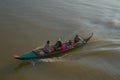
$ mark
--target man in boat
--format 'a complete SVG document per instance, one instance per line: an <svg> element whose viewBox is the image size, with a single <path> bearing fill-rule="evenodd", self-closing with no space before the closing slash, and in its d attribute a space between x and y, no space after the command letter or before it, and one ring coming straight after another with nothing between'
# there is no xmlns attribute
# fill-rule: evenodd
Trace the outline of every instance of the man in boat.
<svg viewBox="0 0 120 80"><path fill-rule="evenodd" d="M81 40L79 36L77 34L74 39L74 43L76 43L80 41Z"/></svg>
<svg viewBox="0 0 120 80"><path fill-rule="evenodd" d="M52 48L54 47L50 46L50 41L47 41L46 45L44 46L43 51L46 53L50 53L55 50Z"/></svg>

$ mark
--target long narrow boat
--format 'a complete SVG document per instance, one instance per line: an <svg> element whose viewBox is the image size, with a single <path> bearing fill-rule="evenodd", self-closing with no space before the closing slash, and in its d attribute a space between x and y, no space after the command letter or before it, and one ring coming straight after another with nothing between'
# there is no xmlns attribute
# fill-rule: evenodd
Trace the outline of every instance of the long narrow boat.
<svg viewBox="0 0 120 80"><path fill-rule="evenodd" d="M79 42L76 43L72 45L73 46L64 50L60 50L52 52L53 53L48 53L43 55L37 54L39 53L35 51L31 51L20 56L16 55L14 55L12 56L16 59L23 60L25 60L38 59L38 58L41 59L53 57L56 57L64 55L66 52L71 51L75 49L79 48L83 46L92 38L93 34L94 33L90 34L90 36L89 37L79 41ZM38 50L40 50L44 49L42 48L40 49Z"/></svg>

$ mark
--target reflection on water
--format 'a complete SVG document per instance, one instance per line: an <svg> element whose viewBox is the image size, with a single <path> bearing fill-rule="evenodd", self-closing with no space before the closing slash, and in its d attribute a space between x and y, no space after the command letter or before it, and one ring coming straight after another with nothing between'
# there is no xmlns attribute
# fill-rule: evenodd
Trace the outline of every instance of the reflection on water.
<svg viewBox="0 0 120 80"><path fill-rule="evenodd" d="M21 69L23 67L30 64L29 62L24 62L24 61L20 63L16 66L18 67L15 67L15 71L17 71Z"/></svg>
<svg viewBox="0 0 120 80"><path fill-rule="evenodd" d="M0 43L0 53L1 51L0 60L0 79L3 80L29 80L37 79L46 80L97 80L119 80L120 78L119 61L120 63L120 18L120 1L118 0L91 0L93 1L85 0L35 0L37 1L29 0L1 0L0 3L0 38L1 36ZM12 56L14 53L20 55L29 51L33 49L38 46L44 46L47 40L49 40L54 43L61 37L63 42L69 39L72 39L74 35L78 34L83 37L87 37L92 31L94 34L94 36L88 44L81 48L71 52L66 56L61 59L46 59L42 62L37 62L37 65L34 66L29 63L16 60L13 59Z"/></svg>

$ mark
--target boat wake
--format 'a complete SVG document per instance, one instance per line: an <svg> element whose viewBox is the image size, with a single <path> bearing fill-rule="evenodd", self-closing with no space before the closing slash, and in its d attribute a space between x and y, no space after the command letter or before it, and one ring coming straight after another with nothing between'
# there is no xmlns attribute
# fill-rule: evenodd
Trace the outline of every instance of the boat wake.
<svg viewBox="0 0 120 80"><path fill-rule="evenodd" d="M62 60L59 58L48 58L46 59L41 59L37 61L39 62L57 62Z"/></svg>
<svg viewBox="0 0 120 80"><path fill-rule="evenodd" d="M37 59L29 60L29 62L34 66L37 64L35 63L39 63L50 62L56 62L63 61L64 57L68 56L68 54L65 55L60 57L49 58L43 59Z"/></svg>
<svg viewBox="0 0 120 80"><path fill-rule="evenodd" d="M59 58L48 58L46 59L35 59L27 61L28 62L32 64L34 66L37 64L41 63L50 62L57 62L62 60Z"/></svg>
<svg viewBox="0 0 120 80"><path fill-rule="evenodd" d="M16 66L15 69L17 71L24 67L30 65L28 66L32 65L33 67L42 63L49 63L54 62L58 62L64 60L61 58L49 58L45 59L39 59L27 60L23 61Z"/></svg>
<svg viewBox="0 0 120 80"><path fill-rule="evenodd" d="M38 63L38 65L42 63L46 63L59 62L64 60L64 57L68 56L68 54L65 55L60 57L49 58L43 59L39 59L25 60L23 61L16 66L15 69L17 71L24 67L29 65L36 66Z"/></svg>

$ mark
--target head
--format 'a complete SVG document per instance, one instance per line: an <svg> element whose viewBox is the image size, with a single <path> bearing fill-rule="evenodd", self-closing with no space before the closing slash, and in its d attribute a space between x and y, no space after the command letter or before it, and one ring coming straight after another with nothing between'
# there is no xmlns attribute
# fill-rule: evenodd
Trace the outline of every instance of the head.
<svg viewBox="0 0 120 80"><path fill-rule="evenodd" d="M47 44L50 44L50 41L47 41Z"/></svg>
<svg viewBox="0 0 120 80"><path fill-rule="evenodd" d="M70 45L74 44L74 41L73 40L69 40Z"/></svg>

